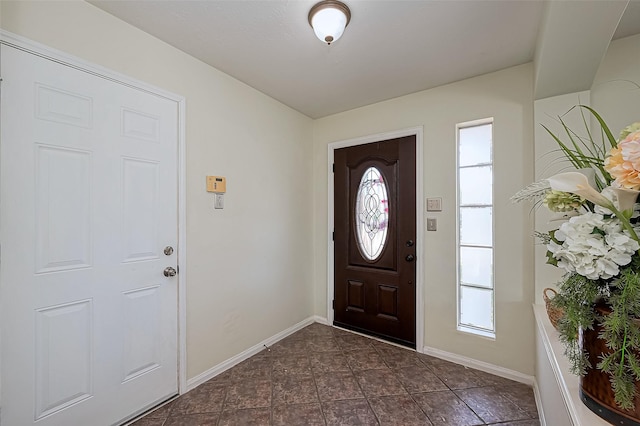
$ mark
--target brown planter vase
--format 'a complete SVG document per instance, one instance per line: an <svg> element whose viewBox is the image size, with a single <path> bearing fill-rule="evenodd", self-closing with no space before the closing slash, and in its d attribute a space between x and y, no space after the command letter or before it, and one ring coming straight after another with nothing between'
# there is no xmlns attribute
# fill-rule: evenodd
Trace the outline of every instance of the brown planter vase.
<svg viewBox="0 0 640 426"><path fill-rule="evenodd" d="M630 410L622 410L616 405L608 374L591 367L580 381L580 398L589 409L602 418L612 424L630 426L640 426L640 401L638 397L634 400L634 408ZM589 362L594 367L599 363L601 354L607 354L611 353L604 340L597 337L603 328L596 323L593 330L580 330L580 346L589 353ZM606 315L611 312L607 306L598 305L595 309L601 315ZM636 382L636 390L640 396L640 382Z"/></svg>

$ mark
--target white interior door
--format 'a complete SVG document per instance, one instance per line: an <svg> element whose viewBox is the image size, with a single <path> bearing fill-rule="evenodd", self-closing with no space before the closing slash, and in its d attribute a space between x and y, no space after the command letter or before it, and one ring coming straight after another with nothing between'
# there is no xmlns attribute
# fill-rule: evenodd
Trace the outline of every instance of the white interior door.
<svg viewBox="0 0 640 426"><path fill-rule="evenodd" d="M0 267L1 421L2 425L111 425L178 392L177 339L177 277L164 277L163 269L177 266L177 253L165 255L164 246L177 247L177 167L178 103L14 48L3 45L1 70L0 233L2 253Z"/></svg>

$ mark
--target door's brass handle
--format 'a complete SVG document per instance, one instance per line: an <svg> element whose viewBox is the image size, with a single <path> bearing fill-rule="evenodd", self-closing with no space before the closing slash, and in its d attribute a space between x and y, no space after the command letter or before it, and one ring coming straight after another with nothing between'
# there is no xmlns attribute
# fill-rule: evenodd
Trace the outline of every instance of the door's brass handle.
<svg viewBox="0 0 640 426"><path fill-rule="evenodd" d="M176 269L175 269L172 267L168 267L164 269L163 273L165 277L172 277L176 275L177 273Z"/></svg>

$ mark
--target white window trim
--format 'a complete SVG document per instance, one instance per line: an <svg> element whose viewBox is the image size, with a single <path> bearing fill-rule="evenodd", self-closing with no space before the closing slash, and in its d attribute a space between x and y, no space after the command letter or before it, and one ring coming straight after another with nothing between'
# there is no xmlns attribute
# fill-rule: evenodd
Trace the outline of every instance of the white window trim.
<svg viewBox="0 0 640 426"><path fill-rule="evenodd" d="M495 200L494 185L492 185L492 202L491 206L492 212L492 263L493 267L492 280L492 298L493 330L462 324L460 321L461 284L460 263L460 207L459 173L460 169L459 160L459 146L460 142L459 137L461 129L491 124L492 128L491 160L490 163L479 163L473 167L485 165L492 165L492 178L495 178L494 149L494 117L487 118L464 122L456 124L456 325L458 331L484 337L495 340L497 327L495 303L496 296L495 279L495 214Z"/></svg>

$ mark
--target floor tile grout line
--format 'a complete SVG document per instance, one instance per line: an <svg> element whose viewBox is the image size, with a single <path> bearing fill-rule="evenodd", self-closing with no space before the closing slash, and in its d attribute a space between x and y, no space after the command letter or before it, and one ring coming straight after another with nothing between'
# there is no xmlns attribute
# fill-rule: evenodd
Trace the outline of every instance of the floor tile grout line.
<svg viewBox="0 0 640 426"><path fill-rule="evenodd" d="M428 369L440 382L447 387L448 391L452 393L456 396L456 399L458 397L444 380L425 362L420 358L422 357L418 357L418 361ZM420 406L411 393L410 395L413 400L427 417L432 424L433 422L429 416L429 414ZM484 420L481 421L484 423ZM464 404L464 401L460 401L463 402Z"/></svg>
<svg viewBox="0 0 640 426"><path fill-rule="evenodd" d="M470 406L465 400L460 397L456 391L452 389L453 394L464 404L482 421L484 425L485 425L489 424L480 413L479 413ZM470 389L477 389L475 388L467 388Z"/></svg>
<svg viewBox="0 0 640 426"><path fill-rule="evenodd" d="M512 399L507 395L503 395L521 410L530 417L531 414L529 410L522 407L520 403L519 402ZM531 419L532 420L539 419L539 416L536 410L536 417ZM513 387L513 385L508 385L511 387ZM495 386L496 388L498 387L496 386ZM537 406L536 409L537 411Z"/></svg>
<svg viewBox="0 0 640 426"><path fill-rule="evenodd" d="M274 371L275 360L272 360L271 367L271 384L270 388L271 392L270 405L269 422L270 426L274 424L274 391L273 370ZM270 348L269 350L269 356L273 357L273 352L272 354Z"/></svg>
<svg viewBox="0 0 640 426"><path fill-rule="evenodd" d="M393 378L400 383L400 387L408 395L431 423L431 418L415 399L416 394L424 393L439 392L438 390L411 393L404 382L400 378L399 374L402 368L416 365L425 368L437 378L445 387L447 392L450 392L485 424L500 424L512 422L529 421L539 424L539 417L535 411L535 417L531 417L533 412L522 407L529 405L526 394L522 394L523 398L518 398L519 392L515 387L516 383L513 383L512 393L501 391L500 383L488 377L479 376L473 368L466 367L471 376L475 377L478 381L473 381L471 386L454 389L442 378L446 376L446 371L440 371L440 375L433 367L438 363L428 362L428 356L414 351L418 363L405 366L403 358L394 359L392 350L388 352L384 342L380 342L376 339L368 339L364 336L356 337L354 341L350 343L347 335L334 332L335 327L327 326L332 331L329 337L324 333L316 335L311 333L297 335L302 339L307 340L303 356L308 364L324 423L328 424L327 418L320 395L317 379L322 372L315 371L311 363L311 359L316 352L335 352L344 357L348 370L355 379L358 387L376 421L381 422L371 403L370 399L376 396L368 396L358 378L357 374L367 370L356 369L349 361L352 357L346 356L355 352L370 349L381 359L385 369L390 372ZM460 392L482 388L491 389L510 402L517 411L527 418L505 420L495 423L488 423L465 401L459 396ZM274 423L273 415L275 399L274 395L275 389L273 379L275 360L275 354L268 354L270 361L268 369L270 373L269 377L271 395L269 419L270 424ZM237 380L228 378L224 387L224 397L215 424L221 425L223 411L228 408L230 388ZM318 338L328 338L336 343L336 350L324 351L325 345L314 352L312 342ZM171 405L165 417L159 419L164 426L169 421L173 412L176 407ZM298 349L291 353L287 352L278 356L281 357L285 354L292 356L299 355ZM244 383L257 379L252 377L245 377L240 380ZM353 398L346 398L335 401L351 400ZM396 369L392 368L392 363L396 363ZM396 345L388 345L390 350ZM190 417L185 414L179 416Z"/></svg>
<svg viewBox="0 0 640 426"><path fill-rule="evenodd" d="M371 411L374 415L380 426L382 422L382 421L373 407L369 398L360 384L356 376L356 382L357 382L359 387L360 387L364 397L368 404ZM353 372L355 378L355 371L354 373Z"/></svg>
<svg viewBox="0 0 640 426"><path fill-rule="evenodd" d="M527 420L536 420L534 419L516 419L499 421L499 422L490 423L484 419L481 415L464 401L458 394L454 392L456 396L476 414L485 424L485 425L494 424L500 424L504 423L517 422ZM520 410L525 414L528 416L529 415L527 411L522 409L516 404L512 401L508 399L511 402ZM492 386L484 386L487 387L494 387ZM471 389L478 389L476 388L468 388ZM460 389L463 390L465 389Z"/></svg>
<svg viewBox="0 0 640 426"><path fill-rule="evenodd" d="M349 367L363 395L371 411L376 419L378 423L378 425L382 425L382 422L376 411L374 409L368 396L362 387L355 372L352 367L350 363L349 365L348 359L346 359L348 367ZM346 353L345 356L346 358Z"/></svg>
<svg viewBox="0 0 640 426"><path fill-rule="evenodd" d="M216 425L219 425L221 421L224 411L229 390L230 387L232 382L231 381L232 378L229 378L228 381L227 385L225 387L225 394L223 399L223 403L221 405L220 412ZM229 376L233 376L230 373Z"/></svg>
<svg viewBox="0 0 640 426"><path fill-rule="evenodd" d="M414 395L410 392L402 381L398 379L397 375L397 371L391 368L388 363L387 361L381 353L380 355L383 359L383 361L390 369L394 374L394 376L398 381L401 385L402 387L416 405L420 411L424 414L427 419L432 425L433 426L433 422L429 415L427 413L417 402L413 396ZM420 361L418 357L418 362L422 362Z"/></svg>
<svg viewBox="0 0 640 426"><path fill-rule="evenodd" d="M453 394L458 400L466 406L482 421L484 425L488 424L481 416L458 395L446 382L445 380L438 375L436 371L435 371L421 359L419 357L418 360L430 370ZM422 408L417 402L413 396L406 388L402 382L400 381L401 384L407 393L409 394L411 398L425 415L430 422L433 423L432 419ZM472 371L470 371L475 377L481 380L483 380ZM383 356L383 360L388 367L388 364ZM477 387L482 387L481 385ZM380 353L380 351L377 352Z"/></svg>
<svg viewBox="0 0 640 426"><path fill-rule="evenodd" d="M451 388L444 379L439 376L437 372L432 369L421 359L420 361L428 367L439 380L445 384L449 390L459 400L467 407L482 421L484 425L488 424L480 414L478 413L465 401L456 393L456 389ZM472 370L471 373L475 375ZM475 388L474 386L470 388ZM477 386L480 387L482 386Z"/></svg>
<svg viewBox="0 0 640 426"><path fill-rule="evenodd" d="M463 400L454 390L452 390L453 394L466 406L486 425L488 423L481 414L468 404L467 401Z"/></svg>
<svg viewBox="0 0 640 426"><path fill-rule="evenodd" d="M309 353L307 356L309 363L309 367L314 384L315 389L321 414L325 425L329 424L328 423L324 411L321 398L320 399L320 394L317 383L315 375L315 373L313 370L311 363L311 357Z"/></svg>

